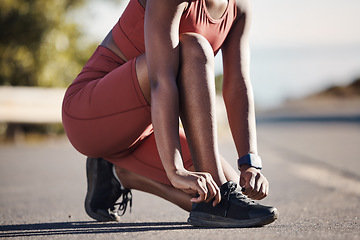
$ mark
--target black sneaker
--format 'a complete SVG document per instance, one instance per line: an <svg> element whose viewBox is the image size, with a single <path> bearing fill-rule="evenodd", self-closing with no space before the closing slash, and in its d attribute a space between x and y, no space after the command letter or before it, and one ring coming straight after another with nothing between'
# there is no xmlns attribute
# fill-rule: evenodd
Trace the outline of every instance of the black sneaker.
<svg viewBox="0 0 360 240"><path fill-rule="evenodd" d="M126 212L128 202L130 202L130 210L132 205L132 194L130 189L123 188L115 176L113 170L113 164L101 158L92 158L88 157L86 163L87 185L88 183L87 194L85 200L85 209L87 214L92 218L98 221L119 221L121 216ZM121 196L123 200L119 203L116 203Z"/></svg>
<svg viewBox="0 0 360 240"><path fill-rule="evenodd" d="M235 183L229 181L221 186L220 190L222 199L220 203L214 207L212 206L212 202L208 203L203 202L199 203L193 203L188 222L192 225L198 227L253 227L266 225L274 221L278 218L278 212L276 208L261 205L256 203L248 198L237 189Z"/></svg>

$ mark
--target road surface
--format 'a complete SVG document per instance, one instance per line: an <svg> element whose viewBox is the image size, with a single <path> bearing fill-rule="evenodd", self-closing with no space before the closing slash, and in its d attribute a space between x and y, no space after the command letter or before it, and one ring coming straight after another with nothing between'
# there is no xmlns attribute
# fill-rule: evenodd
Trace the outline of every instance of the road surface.
<svg viewBox="0 0 360 240"><path fill-rule="evenodd" d="M179 208L157 197L144 193L134 191L132 212L128 211L123 217L121 223L101 223L93 221L84 213L83 202L86 188L85 169L85 158L74 150L65 138L55 139L32 143L21 143L0 146L0 239L7 239L163 239L337 239L360 239L359 219L360 215L360 147L360 124L355 122L265 122L258 124L259 148L263 161L264 173L270 182L270 195L261 203L276 206L280 213L280 218L272 224L259 228L235 229L200 229L194 228L186 223L188 214ZM227 131L220 136L220 151L235 166L236 154Z"/></svg>

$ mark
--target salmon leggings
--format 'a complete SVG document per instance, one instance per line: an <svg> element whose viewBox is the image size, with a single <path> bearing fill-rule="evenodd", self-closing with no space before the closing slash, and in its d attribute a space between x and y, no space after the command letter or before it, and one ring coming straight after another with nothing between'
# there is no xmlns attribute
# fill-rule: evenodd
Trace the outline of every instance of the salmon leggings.
<svg viewBox="0 0 360 240"><path fill-rule="evenodd" d="M158 182L171 185L164 169L157 150L151 120L151 108L144 98L137 79L135 66L136 58L125 62L111 51L103 46L99 46L86 64L81 72L66 91L63 102L62 113L62 118L65 131L72 145L82 154L92 157L101 157L115 165L151 179ZM189 149L184 132L181 128L179 132L184 165L186 169L193 165Z"/></svg>

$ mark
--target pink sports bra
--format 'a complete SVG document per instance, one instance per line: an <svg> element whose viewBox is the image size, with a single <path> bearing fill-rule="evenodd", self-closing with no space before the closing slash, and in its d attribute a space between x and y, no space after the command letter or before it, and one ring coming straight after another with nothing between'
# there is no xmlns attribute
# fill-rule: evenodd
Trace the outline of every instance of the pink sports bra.
<svg viewBox="0 0 360 240"><path fill-rule="evenodd" d="M215 54L217 53L225 40L237 16L237 9L235 0L229 0L227 7L221 18L217 19L213 19L208 12L205 4L205 0L191 0L187 9L182 15L180 23L180 34L183 33L190 32L197 33L205 37L211 45ZM131 0L119 20L113 28L112 31L114 41L118 47L126 57L128 59L132 59L145 52L144 35L144 20L145 10L137 0Z"/></svg>

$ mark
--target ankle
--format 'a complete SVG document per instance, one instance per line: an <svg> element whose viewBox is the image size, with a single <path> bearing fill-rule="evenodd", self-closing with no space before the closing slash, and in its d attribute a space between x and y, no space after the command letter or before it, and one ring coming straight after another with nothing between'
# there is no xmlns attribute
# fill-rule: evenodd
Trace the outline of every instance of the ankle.
<svg viewBox="0 0 360 240"><path fill-rule="evenodd" d="M214 176L213 177L214 181L216 182L219 187L220 187L224 184L228 182L228 181L225 176L224 174L220 173Z"/></svg>
<svg viewBox="0 0 360 240"><path fill-rule="evenodd" d="M115 175L121 184L123 188L132 189L131 182L131 172L123 168L121 168L117 166L115 166Z"/></svg>

